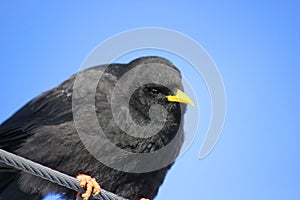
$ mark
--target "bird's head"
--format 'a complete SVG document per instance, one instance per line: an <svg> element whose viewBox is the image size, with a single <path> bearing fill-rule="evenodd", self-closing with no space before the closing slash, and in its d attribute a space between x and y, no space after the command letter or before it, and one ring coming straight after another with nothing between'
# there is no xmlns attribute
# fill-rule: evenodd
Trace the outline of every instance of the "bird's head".
<svg viewBox="0 0 300 200"><path fill-rule="evenodd" d="M182 80L180 72L173 64L164 58L156 57L143 57L135 60L125 65L120 65L112 64L105 70L110 74L106 78L111 80L111 84L113 88L106 85L98 90L107 91L108 100L112 113L113 120L104 121L104 115L100 116L103 111L99 109L99 122L108 127L106 130L111 131L113 127L114 132L118 131L122 137L122 141L130 141L131 145L135 147L141 145L141 148L127 148L135 152L152 152L166 145L175 137L178 132L182 135L183 115L186 108L186 104L194 104L192 100L183 92ZM111 140L120 141L120 138L116 140L113 138L115 134L111 134ZM148 149L142 146L146 144L150 145ZM124 147L124 144L116 144L117 146ZM178 146L181 146L182 139L180 139ZM99 83L107 83L107 81L100 81ZM104 107L102 106L96 106L96 109ZM118 78L113 79L110 75ZM107 119L107 112L105 117Z"/></svg>
<svg viewBox="0 0 300 200"><path fill-rule="evenodd" d="M189 96L184 93L181 89L177 89L181 86L179 84L178 87L174 86L170 87L151 83L153 84L146 84L136 89L130 99L130 107L131 111L136 110L138 115L140 115L140 118L136 118L137 121L142 121L147 122L153 120L159 122L164 122L171 117L181 118L181 111L184 111L186 107L185 103L186 104L194 105L194 103Z"/></svg>
<svg viewBox="0 0 300 200"><path fill-rule="evenodd" d="M136 124L132 125L139 128L133 130L141 130L135 132L137 137L146 137L153 136L157 133L169 132L168 135L174 135L176 131L175 130L180 128L180 124L183 122L182 118L186 108L186 104L194 104L190 97L183 92L182 77L180 72L172 63L165 59L160 57L141 57L129 63L127 71L120 80L125 82L121 84L123 92L130 96L129 101L129 114L132 120Z"/></svg>

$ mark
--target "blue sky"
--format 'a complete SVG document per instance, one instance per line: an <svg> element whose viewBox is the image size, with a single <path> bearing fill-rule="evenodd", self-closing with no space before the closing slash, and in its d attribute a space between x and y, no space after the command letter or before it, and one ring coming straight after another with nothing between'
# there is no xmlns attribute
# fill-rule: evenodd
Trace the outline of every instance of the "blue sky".
<svg viewBox="0 0 300 200"><path fill-rule="evenodd" d="M222 76L227 96L227 116L221 137L216 146L209 156L202 160L197 157L203 140L205 127L200 128L194 142L188 150L177 162L168 175L156 199L171 199L175 200L188 199L222 200L257 199L300 199L299 129L300 97L299 93L300 47L300 1L253 1L246 3L239 1L182 1L178 3L174 1L100 1L94 0L82 2L68 1L26 1L2 0L0 4L0 70L0 88L1 92L0 105L0 122L4 121L28 101L45 90L53 88L71 75L77 72L82 62L94 47L109 37L129 29L153 26L172 29L188 35L204 47L216 64ZM203 120L207 120L204 112ZM204 109L206 105L199 105Z"/></svg>

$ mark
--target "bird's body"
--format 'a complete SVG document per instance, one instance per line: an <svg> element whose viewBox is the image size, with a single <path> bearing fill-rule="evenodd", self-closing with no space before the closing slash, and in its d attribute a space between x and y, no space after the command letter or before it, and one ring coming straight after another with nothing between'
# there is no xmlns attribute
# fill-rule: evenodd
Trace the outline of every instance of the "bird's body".
<svg viewBox="0 0 300 200"><path fill-rule="evenodd" d="M57 87L40 95L28 103L0 126L0 148L24 157L72 176L84 173L96 178L102 188L127 198L135 200L144 197L153 199L157 193L159 187L162 183L166 174L172 163L154 171L142 173L134 173L121 171L105 165L95 158L85 147L81 140L73 117L73 113L77 106L72 105L75 75ZM95 98L95 108L99 124L109 139L119 148L136 153L146 153L153 152L165 146L174 138L176 134L180 134L176 147L172 149L171 155L177 157L183 141L183 134L181 120L182 113L179 103L164 102L154 91L160 90L159 86L145 86L135 92L129 103L130 114L136 123L143 125L147 124L150 119L148 113L153 100L158 100L170 112L163 128L158 134L147 138L138 138L128 135L115 124L111 109L111 93L121 77L132 68L142 63L161 63L173 69L178 74L172 86L182 89L180 74L169 61L157 57L144 57L127 64L112 64L104 71L104 66L93 67L80 73L90 73L99 72L104 73L97 88ZM75 199L76 192L64 188L50 182L19 171L0 164L0 200L8 199L39 200L50 193L59 193L70 199ZM117 161L117 156L110 159ZM163 89L166 94L171 91ZM90 78L85 81L94 81Z"/></svg>

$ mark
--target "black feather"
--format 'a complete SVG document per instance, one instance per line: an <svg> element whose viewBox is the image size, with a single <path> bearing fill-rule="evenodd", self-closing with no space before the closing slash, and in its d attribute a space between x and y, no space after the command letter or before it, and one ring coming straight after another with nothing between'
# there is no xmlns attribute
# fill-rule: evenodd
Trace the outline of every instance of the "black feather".
<svg viewBox="0 0 300 200"><path fill-rule="evenodd" d="M145 173L133 173L123 172L106 166L93 157L85 148L79 137L73 120L72 105L73 86L76 74L57 87L40 95L28 103L0 126L0 148L4 149L72 176L82 173L95 177L103 188L126 198L135 199L143 197L153 199L157 193L159 187L172 163L159 170ZM135 60L128 64L110 64L106 69L102 66L94 67L79 73L85 73L97 71L102 71L104 74L98 84L95 99L96 112L99 124L109 139L116 145L125 150L136 153L153 152L167 145L175 136L177 132L181 135L177 145L170 154L177 156L183 141L182 118L185 107L181 109L179 103L166 102L165 96L173 94L175 88L182 89L180 72L173 64L163 58L155 57L143 57ZM169 113L163 128L158 134L147 138L139 138L128 135L115 124L112 114L110 102L111 93L119 79L128 71L139 64L161 63L176 70L176 76L167 81L169 87L153 84L143 85L133 93L129 103L130 107L130 114L136 124L147 125L150 121L149 110L152 104L160 103ZM16 170L0 164L0 199L39 199L51 192L63 194L70 198L75 198L76 193L67 189L28 174ZM148 74L146 69L145 73L136 75L141 79ZM86 81L94 81L87 78ZM111 158L117 162L117 158Z"/></svg>

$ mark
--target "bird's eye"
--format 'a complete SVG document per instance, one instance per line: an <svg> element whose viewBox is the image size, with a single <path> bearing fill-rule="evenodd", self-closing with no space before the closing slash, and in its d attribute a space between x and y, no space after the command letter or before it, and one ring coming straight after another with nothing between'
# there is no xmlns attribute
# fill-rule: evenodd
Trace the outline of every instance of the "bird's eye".
<svg viewBox="0 0 300 200"><path fill-rule="evenodd" d="M160 92L156 89L152 88L150 91L150 93L155 95L159 93Z"/></svg>

